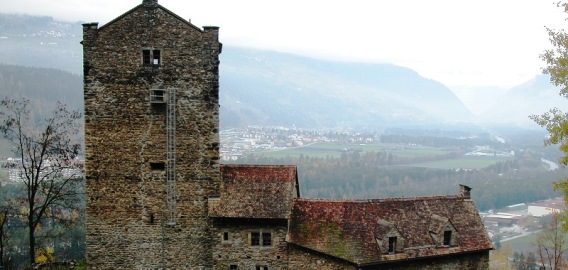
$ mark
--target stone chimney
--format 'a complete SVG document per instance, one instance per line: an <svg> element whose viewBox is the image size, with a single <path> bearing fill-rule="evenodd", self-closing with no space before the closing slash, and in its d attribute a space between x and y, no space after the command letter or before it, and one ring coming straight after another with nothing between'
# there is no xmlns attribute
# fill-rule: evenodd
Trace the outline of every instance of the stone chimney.
<svg viewBox="0 0 568 270"><path fill-rule="evenodd" d="M470 192L472 188L468 187L469 186L461 185L460 183L459 187L460 185L460 191L463 197L467 199L468 199L472 198L470 196Z"/></svg>
<svg viewBox="0 0 568 270"><path fill-rule="evenodd" d="M143 5L146 6L154 6L158 4L158 0L143 0Z"/></svg>

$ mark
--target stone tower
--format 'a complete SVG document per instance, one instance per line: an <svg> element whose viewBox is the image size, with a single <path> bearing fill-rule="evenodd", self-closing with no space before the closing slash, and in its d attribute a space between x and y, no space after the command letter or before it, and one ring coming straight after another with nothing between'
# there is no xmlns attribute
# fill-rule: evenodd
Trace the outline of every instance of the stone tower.
<svg viewBox="0 0 568 270"><path fill-rule="evenodd" d="M92 269L208 269L211 265L211 241L209 235L210 222L207 216L207 196L219 193L220 173L218 164L219 152L218 56L222 50L218 38L218 27L198 28L160 5L157 0L144 0L142 3L104 26L98 27L98 23L83 24L85 128L86 152L87 260Z"/></svg>

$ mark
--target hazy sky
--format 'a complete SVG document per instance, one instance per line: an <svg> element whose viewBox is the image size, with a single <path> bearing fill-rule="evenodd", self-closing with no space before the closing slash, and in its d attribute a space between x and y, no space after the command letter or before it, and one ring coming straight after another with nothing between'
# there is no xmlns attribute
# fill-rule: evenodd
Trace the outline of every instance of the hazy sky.
<svg viewBox="0 0 568 270"><path fill-rule="evenodd" d="M437 80L451 87L491 86L506 87L517 85L540 74L543 64L539 57L543 50L550 47L545 25L557 29L568 25L563 19L565 14L555 5L553 0L479 0L475 1L453 0L354 0L348 1L324 0L158 0L160 4L199 27L210 25L220 26L220 41L229 46L242 46L296 53L319 58L391 63L412 68L425 77ZM62 20L106 23L142 2L137 0L0 0L0 12L46 15Z"/></svg>

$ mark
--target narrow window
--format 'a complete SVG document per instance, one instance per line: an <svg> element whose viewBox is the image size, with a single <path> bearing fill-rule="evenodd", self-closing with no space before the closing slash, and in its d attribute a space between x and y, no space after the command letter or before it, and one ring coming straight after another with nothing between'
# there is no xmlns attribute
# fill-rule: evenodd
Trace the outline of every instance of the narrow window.
<svg viewBox="0 0 568 270"><path fill-rule="evenodd" d="M223 241L228 241L229 239L229 233L227 232L223 232Z"/></svg>
<svg viewBox="0 0 568 270"><path fill-rule="evenodd" d="M161 64L160 51L161 50L153 50L152 64L155 65L159 65Z"/></svg>
<svg viewBox="0 0 568 270"><path fill-rule="evenodd" d="M268 270L268 266L264 265L257 265L256 268L256 270Z"/></svg>
<svg viewBox="0 0 568 270"><path fill-rule="evenodd" d="M271 237L271 233L262 233L262 245L265 246L271 246L272 244Z"/></svg>
<svg viewBox="0 0 568 270"><path fill-rule="evenodd" d="M451 231L444 231L444 235L443 244L445 246L450 246L451 243L452 233Z"/></svg>
<svg viewBox="0 0 568 270"><path fill-rule="evenodd" d="M389 242L388 253L393 254L395 253L396 249L396 247L397 237L389 237Z"/></svg>
<svg viewBox="0 0 568 270"><path fill-rule="evenodd" d="M151 162L150 164L151 170L157 171L161 171L165 170L165 163L163 162Z"/></svg>
<svg viewBox="0 0 568 270"><path fill-rule="evenodd" d="M251 246L259 246L260 244L260 233L258 232L251 232Z"/></svg>
<svg viewBox="0 0 568 270"><path fill-rule="evenodd" d="M147 49L143 49L145 50L142 50L143 62L144 65L150 65L152 63L151 60L151 51Z"/></svg>
<svg viewBox="0 0 568 270"><path fill-rule="evenodd" d="M237 270L237 268L238 270L237 265L230 265L229 268L229 270Z"/></svg>

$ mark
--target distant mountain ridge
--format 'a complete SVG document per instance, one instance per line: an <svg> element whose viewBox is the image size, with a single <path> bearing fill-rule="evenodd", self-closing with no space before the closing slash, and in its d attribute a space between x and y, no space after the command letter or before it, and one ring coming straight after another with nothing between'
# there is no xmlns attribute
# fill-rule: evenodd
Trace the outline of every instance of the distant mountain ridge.
<svg viewBox="0 0 568 270"><path fill-rule="evenodd" d="M507 124L524 127L537 127L536 123L529 119L529 115L539 115L550 110L551 108L556 107L568 113L568 100L559 95L559 88L551 84L549 75L539 75L534 78L519 85L512 88L496 100L495 104L478 117L478 121L490 125Z"/></svg>
<svg viewBox="0 0 568 270"><path fill-rule="evenodd" d="M82 26L79 22L75 23L59 22L48 16L41 17L25 15L9 14L0 13L0 51L0 63L36 67L53 68L63 70L77 74L82 74L82 47L79 43L82 39Z"/></svg>
<svg viewBox="0 0 568 270"><path fill-rule="evenodd" d="M531 124L528 115L546 111L554 98L546 94L535 101L535 92L546 88L549 94L554 92L549 83L537 77L539 84L526 84L514 88L482 116L474 117L454 93L441 83L422 77L413 70L389 64L338 62L314 59L290 54L232 47L226 43L221 58L220 79L221 127L225 128L252 125L282 125L312 128L359 127L384 128L406 126L425 126L470 123L516 123L520 125ZM42 67L64 70L76 74L82 74L82 47L79 43L82 35L81 22L73 23L59 22L50 17L0 14L0 63L33 67ZM78 96L82 94L82 84L78 75L75 85ZM53 92L53 97L67 95Z"/></svg>
<svg viewBox="0 0 568 270"><path fill-rule="evenodd" d="M438 82L421 77L416 72L406 68L389 64L338 62L321 60L281 53L232 47L227 47L221 56L221 118L229 119L227 125L251 124L249 118L255 116L256 124L265 125L270 124L306 127L336 127L340 126L365 127L375 127L417 125L428 123L442 124L471 122L471 114L456 96L445 86Z"/></svg>

